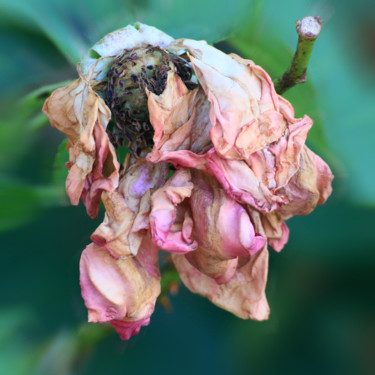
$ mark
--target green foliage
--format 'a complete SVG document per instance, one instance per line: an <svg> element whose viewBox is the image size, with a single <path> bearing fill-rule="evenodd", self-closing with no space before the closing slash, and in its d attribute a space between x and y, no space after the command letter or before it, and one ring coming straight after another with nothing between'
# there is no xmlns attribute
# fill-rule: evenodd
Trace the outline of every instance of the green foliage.
<svg viewBox="0 0 375 375"><path fill-rule="evenodd" d="M53 184L55 188L60 199L61 204L68 204L68 199L65 190L65 182L68 175L68 170L65 164L69 161L69 153L66 148L68 140L66 137L61 143L56 154L53 169Z"/></svg>
<svg viewBox="0 0 375 375"><path fill-rule="evenodd" d="M16 307L18 308L4 309L0 312L0 369L2 373L7 374L27 375L30 374L30 369L36 365L39 352L37 347L33 346L31 342L23 335L18 333L24 330L33 320L27 308Z"/></svg>

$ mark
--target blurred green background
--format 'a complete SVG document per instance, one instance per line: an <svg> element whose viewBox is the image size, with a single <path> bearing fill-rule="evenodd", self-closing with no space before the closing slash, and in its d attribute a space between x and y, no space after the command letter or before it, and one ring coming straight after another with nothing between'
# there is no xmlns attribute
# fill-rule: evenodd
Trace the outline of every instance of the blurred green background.
<svg viewBox="0 0 375 375"><path fill-rule="evenodd" d="M195 0L183 1L161 0L0 0L0 227L1 243L0 280L0 374L14 375L33 374L179 374L375 374L375 150L375 13L371 1L245 0ZM308 72L308 83L294 88L285 95L294 104L297 115L308 114L316 121L308 139L309 145L329 162L336 176L333 193L327 204L307 217L295 217L288 222L291 232L290 242L280 254L271 252L267 294L272 312L268 322L242 321L181 287L178 295L170 298L174 309L168 313L158 304L150 325L129 341L124 343L106 326L85 324L87 315L80 295L78 268L80 254L98 223L88 218L82 206L69 207L64 192L65 152L56 153L64 137L49 126L40 109L54 84L76 78L75 65L88 47L109 32L137 21L156 26L173 36L207 40L228 52L234 51L262 66L275 78L284 72L290 62L297 40L294 22L307 15L320 15L326 23L315 46Z"/></svg>

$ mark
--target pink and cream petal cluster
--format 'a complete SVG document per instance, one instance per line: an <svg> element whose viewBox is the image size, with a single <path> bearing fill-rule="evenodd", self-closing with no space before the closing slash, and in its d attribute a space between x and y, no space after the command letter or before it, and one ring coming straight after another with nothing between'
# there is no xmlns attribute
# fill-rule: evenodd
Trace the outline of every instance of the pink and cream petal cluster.
<svg viewBox="0 0 375 375"><path fill-rule="evenodd" d="M295 215L305 215L326 201L331 193L332 172L326 163L305 145L307 134L313 123L309 117L295 118L293 106L276 93L271 78L261 67L234 54L227 55L203 41L183 39L176 40L154 28L140 24L113 32L94 45L79 65L80 79L54 92L43 107L53 126L67 135L70 160L67 164L69 171L66 188L73 205L82 199L91 217L97 217L100 201L105 205L105 218L91 236L92 243L83 251L80 266L82 295L89 313L89 322L110 322L123 339L128 339L149 323L160 289L160 274L158 262L158 250L171 253L173 262L184 284L193 292L206 297L215 304L243 319L265 320L270 312L265 292L268 270L268 245L279 253L288 241L289 230L284 221ZM120 52L153 44L187 60L198 82L193 89L189 89L173 67L168 71L164 90L159 96L145 88L150 123L154 130L153 145L142 157L130 156L123 164L121 173L115 150L106 132L112 113L95 90Z"/></svg>

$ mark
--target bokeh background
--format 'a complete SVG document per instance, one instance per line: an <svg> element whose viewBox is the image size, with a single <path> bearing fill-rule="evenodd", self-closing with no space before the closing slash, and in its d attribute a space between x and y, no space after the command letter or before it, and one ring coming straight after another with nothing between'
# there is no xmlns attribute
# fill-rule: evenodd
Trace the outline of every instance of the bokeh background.
<svg viewBox="0 0 375 375"><path fill-rule="evenodd" d="M132 374L371 374L375 373L375 83L375 14L371 1L245 0L105 0L0 0L0 286L0 373L9 375ZM319 207L310 216L293 218L288 223L291 230L290 241L280 254L271 253L267 293L272 313L268 322L242 321L180 286L178 295L170 297L172 311L157 306L150 325L129 341L123 342L106 326L85 324L87 314L80 295L78 265L81 252L98 223L88 218L83 207L70 207L64 193L66 153L61 149L62 135L50 127L41 110L42 104L53 88L76 77L75 65L88 47L109 32L137 21L156 26L173 36L208 40L227 52L234 51L262 66L275 78L284 72L290 62L297 40L294 22L308 15L320 15L325 22L323 30L315 46L308 72L308 82L284 94L294 104L297 115L308 114L316 121L308 137L308 145L328 161L335 173L334 192L325 206Z"/></svg>

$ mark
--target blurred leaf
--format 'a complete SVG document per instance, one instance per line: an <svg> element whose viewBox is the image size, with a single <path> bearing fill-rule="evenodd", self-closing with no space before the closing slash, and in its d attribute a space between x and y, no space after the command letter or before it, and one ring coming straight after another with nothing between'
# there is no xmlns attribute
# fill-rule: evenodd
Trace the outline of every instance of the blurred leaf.
<svg viewBox="0 0 375 375"><path fill-rule="evenodd" d="M34 106L37 105L39 109L39 104L44 102L47 98L55 89L66 86L67 85L73 81L71 80L66 80L68 81L58 82L46 85L34 90L25 96L22 101L23 104L35 103Z"/></svg>
<svg viewBox="0 0 375 375"><path fill-rule="evenodd" d="M142 12L138 12L137 15L139 21L152 25L162 30L176 38L188 38L208 41L210 43L216 42L227 37L243 23L247 21L251 14L253 7L253 2L246 0L232 0L229 7L227 2L214 0L193 0L187 1L179 0L175 1L169 0L149 0L149 6Z"/></svg>
<svg viewBox="0 0 375 375"><path fill-rule="evenodd" d="M48 187L31 187L18 182L10 181L0 181L0 200L2 204L0 212L0 231L8 230L25 223L30 220L34 219L41 209L58 204L58 195L55 189Z"/></svg>
<svg viewBox="0 0 375 375"><path fill-rule="evenodd" d="M45 348L42 354L40 362L36 367L36 373L40 375L70 375L76 372L86 361L98 342L115 332L109 324L86 324L81 326L78 330L62 330L59 332L45 344Z"/></svg>
<svg viewBox="0 0 375 375"><path fill-rule="evenodd" d="M134 22L134 17L133 4L136 3L141 6L143 2L131 0L109 0L105 2L83 0L79 2L72 0L51 0L47 2L43 0L22 0L15 2L10 2L6 0L0 0L0 8L4 14L15 19L19 22L27 22L36 25L56 46L70 63L76 64L89 47L105 34L119 27L123 27L130 23ZM118 26L119 19L121 19L121 25Z"/></svg>
<svg viewBox="0 0 375 375"><path fill-rule="evenodd" d="M21 16L18 20L19 23L12 22L1 14L1 3L0 6L0 43L1 51L0 68L2 73L0 77L0 93L7 99L18 97L20 90L25 90L25 87L32 87L39 86L46 82L52 82L62 80L72 76L75 74L73 66L68 64L63 56L45 35L32 25L28 26Z"/></svg>
<svg viewBox="0 0 375 375"><path fill-rule="evenodd" d="M30 112L33 110L37 113L34 117L30 119L30 127L35 130L41 129L40 128L48 123L48 117L42 113L41 110L45 101L51 94L55 89L66 86L73 81L68 79L67 81L59 82L43 86L31 92L24 97L21 101L21 107L28 107Z"/></svg>
<svg viewBox="0 0 375 375"><path fill-rule="evenodd" d="M4 172L13 168L21 156L25 154L37 135L35 132L48 123L48 118L43 114L41 110L45 100L51 93L55 89L64 86L71 81L65 81L41 87L25 96L21 100L5 110L0 121L0 148L2 152L0 156L0 169Z"/></svg>
<svg viewBox="0 0 375 375"><path fill-rule="evenodd" d="M39 206L39 200L37 195L33 189L16 183L3 183L0 184L0 200L2 203L2 208L0 214L0 231L8 230L29 220L32 219L38 210Z"/></svg>
<svg viewBox="0 0 375 375"><path fill-rule="evenodd" d="M67 143L69 138L65 138L61 143L58 149L55 159L54 163L53 178L53 184L59 197L62 204L68 204L68 199L65 190L65 184L68 174L68 170L65 164L69 159L69 153L66 148Z"/></svg>
<svg viewBox="0 0 375 375"><path fill-rule="evenodd" d="M180 282L180 278L179 274L176 269L172 268L174 269L167 270L163 272L162 271L161 288L161 292L160 297L164 296L165 295L169 292L171 287L175 284Z"/></svg>
<svg viewBox="0 0 375 375"><path fill-rule="evenodd" d="M66 1L66 7L62 2L37 0L31 1L22 0L10 2L5 0L0 0L0 7L2 13L17 19L21 22L25 20L34 24L42 31L46 34L65 56L70 62L76 62L83 53L87 49L87 45L83 39L76 24L74 26L73 9L69 10L70 1Z"/></svg>
<svg viewBox="0 0 375 375"><path fill-rule="evenodd" d="M20 332L24 332L25 328L31 323L31 313L25 308L11 308L5 309L0 312L0 374L9 374L26 375L30 374L30 370L35 364L38 353L38 349L30 343L24 334L19 334Z"/></svg>
<svg viewBox="0 0 375 375"><path fill-rule="evenodd" d="M127 25L136 21L140 21L157 27L175 37L182 37L202 39L212 42L225 38L241 23L246 21L252 9L252 2L245 0L232 0L229 8L227 3L214 0L201 1L197 0L186 1L158 0L141 1L133 0L109 0L104 2L85 0L79 2L72 0L52 0L47 2L43 0L22 0L15 2L0 0L0 8L3 13L22 22L26 21L36 24L65 56L71 63L77 63L88 48L107 33Z"/></svg>

